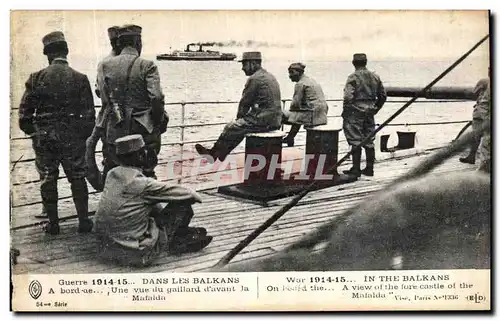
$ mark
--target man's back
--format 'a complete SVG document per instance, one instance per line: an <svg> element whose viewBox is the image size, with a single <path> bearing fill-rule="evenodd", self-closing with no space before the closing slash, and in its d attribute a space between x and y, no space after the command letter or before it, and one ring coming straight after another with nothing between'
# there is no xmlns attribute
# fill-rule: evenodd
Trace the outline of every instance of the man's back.
<svg viewBox="0 0 500 321"><path fill-rule="evenodd" d="M33 74L31 79L34 90L39 102L37 110L38 115L49 113L79 113L83 107L87 107L86 101L82 101L82 96L81 91L88 83L87 77L72 68L66 63L61 63L55 62L47 67Z"/></svg>
<svg viewBox="0 0 500 321"><path fill-rule="evenodd" d="M38 126L52 126L63 123L71 123L70 130L77 133L87 132L93 125L95 118L94 103L89 81L87 76L77 71L70 67L65 59L56 59L52 64L41 70L30 75L26 85L27 89L21 101L20 108L20 119L21 125L36 115Z"/></svg>
<svg viewBox="0 0 500 321"><path fill-rule="evenodd" d="M344 92L344 101L357 109L364 112L373 108L378 101L385 98L381 97L386 97L385 90L379 76L365 67L356 69L348 78Z"/></svg>
<svg viewBox="0 0 500 321"><path fill-rule="evenodd" d="M243 93L242 101L239 103L251 108L246 117L247 118L256 125L276 127L281 125L281 97L279 84L275 77L264 69L261 68L248 78L246 87Z"/></svg>
<svg viewBox="0 0 500 321"><path fill-rule="evenodd" d="M163 106L164 98L161 88L159 74L156 65L151 61L138 57L137 50L127 47L117 56L111 57L103 62L104 81L108 83L105 86L105 92L108 97L112 96L115 103L121 104L123 98L126 107L131 108L134 119L142 125L148 133L152 133L154 126L153 120L151 116L151 112L153 104L157 104ZM113 130L117 122L115 117L110 117L108 124L108 142L113 143L115 139L128 133L117 133L113 135L112 128ZM133 62L130 72L130 77L127 83L127 72Z"/></svg>

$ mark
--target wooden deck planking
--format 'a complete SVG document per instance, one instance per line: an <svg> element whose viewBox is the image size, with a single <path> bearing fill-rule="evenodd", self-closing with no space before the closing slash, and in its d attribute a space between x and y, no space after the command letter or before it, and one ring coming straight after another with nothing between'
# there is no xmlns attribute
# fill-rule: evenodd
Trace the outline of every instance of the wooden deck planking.
<svg viewBox="0 0 500 321"><path fill-rule="evenodd" d="M375 178L313 192L309 194L294 208L246 248L244 260L269 255L289 244L336 215L360 201L368 195L382 188L388 181L411 168L422 157L415 157L406 159L384 162L377 165ZM176 257L161 257L155 266L135 271L188 271L208 268L277 210L279 206L285 203L286 199L271 202L268 207L228 200L208 193L202 193L205 203L196 207L193 225L205 225L214 236L214 242L202 252ZM13 268L16 273L53 273L76 272L86 273L93 272L118 272L130 269L99 263L94 259L95 241L91 240L92 234L83 236L76 234L76 221L70 221L62 225L62 234L47 242L49 236L44 235L38 228L26 228L12 232L12 244L21 249L21 258L34 259L34 264L19 264ZM452 171L472 169L475 167L459 163L456 159L452 159L434 171L444 173Z"/></svg>

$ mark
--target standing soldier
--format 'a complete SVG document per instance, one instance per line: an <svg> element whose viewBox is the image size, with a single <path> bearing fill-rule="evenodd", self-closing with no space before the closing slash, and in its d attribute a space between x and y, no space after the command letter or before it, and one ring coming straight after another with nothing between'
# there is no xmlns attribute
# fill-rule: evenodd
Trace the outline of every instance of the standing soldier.
<svg viewBox="0 0 500 321"><path fill-rule="evenodd" d="M353 55L353 63L355 70L348 78L344 90L343 114L342 112L344 134L348 143L352 149L353 167L349 170L343 172L358 177L362 174L368 176L374 176L373 168L375 159L375 152L373 139L364 146L366 154L366 167L362 172L360 169L361 153L361 149L354 149L375 130L375 124L374 117L385 103L387 96L383 85L378 75L370 71L366 68L367 58L364 53L358 53Z"/></svg>
<svg viewBox="0 0 500 321"><path fill-rule="evenodd" d="M266 132L279 129L281 125L282 116L280 88L276 78L261 66L262 56L260 52L244 52L242 59L242 69L248 78L239 105L236 120L226 125L222 133L212 148L208 149L199 144L194 145L197 151L200 155L210 156L214 160L224 161L226 157L244 138L246 134L251 133Z"/></svg>
<svg viewBox="0 0 500 321"><path fill-rule="evenodd" d="M283 123L292 125L290 131L283 141L290 147L294 146L294 139L300 129L301 125L308 126L312 126L323 125L327 123L328 106L321 86L313 79L304 74L305 69L305 65L301 63L293 63L288 67L289 77L292 82L296 82L293 98L290 107L289 111L284 113Z"/></svg>
<svg viewBox="0 0 500 321"><path fill-rule="evenodd" d="M31 74L26 84L26 89L21 101L20 107L19 124L22 131L33 137L33 146L36 157L36 167L40 177L41 183L40 187L43 207L47 214L49 222L44 229L48 234L58 234L60 229L58 222L58 196L57 183L59 172L59 167L61 163L71 187L72 193L79 220L79 227L78 232L90 232L92 228L92 222L88 217L88 190L85 178L86 174L85 153L85 141L91 133L95 123L94 103L90 84L87 76L69 67L67 59L68 49L67 43L62 32L57 31L47 34L42 40L44 47L43 53L48 57L49 66L42 70Z"/></svg>
<svg viewBox="0 0 500 321"><path fill-rule="evenodd" d="M100 172L95 161L95 149L98 141L102 138L103 146L103 163L105 166L105 160L110 158L107 154L108 150L105 137L104 136L106 124L106 121L111 110L111 105L105 95L101 95L100 89L104 83L103 63L111 58L120 54L121 50L118 43L118 26L113 26L107 29L110 44L112 49L109 55L104 58L98 65L97 72L97 77L95 93L101 100L101 108L97 116L96 125L92 133L87 142L86 159L88 167L88 172L87 179L96 190L102 190L104 184L104 180L103 176Z"/></svg>
<svg viewBox="0 0 500 321"><path fill-rule="evenodd" d="M140 134L145 142L147 155L147 165L143 169L144 175L156 178L154 168L156 167L161 146L161 134L166 131L166 123L168 119L164 110L164 96L161 89L159 72L154 62L141 58L142 42L141 37L142 27L135 25L126 25L118 29L118 43L121 50L119 55L102 61L103 77L103 82L99 84L102 96L109 101L111 111L107 118L105 125L106 146L103 177L106 177L107 172L118 165L115 150L115 143L116 139L132 134Z"/></svg>
<svg viewBox="0 0 500 321"><path fill-rule="evenodd" d="M479 158L480 162L478 169L485 172L490 173L491 171L491 128L487 128L483 133L480 141L479 152ZM485 123L491 123L491 111L490 88L490 69L488 69L488 78L486 79L485 90L480 93L481 98L478 98L478 104L480 104L481 112L481 116L483 120L481 126Z"/></svg>
<svg viewBox="0 0 500 321"><path fill-rule="evenodd" d="M472 118L473 116L472 125L473 130L477 132L475 139L471 144L469 154L465 157L459 158L459 161L464 163L475 164L476 156L481 140L481 136L484 134L479 130L482 126L484 121L489 121L490 95L490 79L488 74L488 78L484 78L479 81L474 88L473 92L476 97L476 103L473 108Z"/></svg>

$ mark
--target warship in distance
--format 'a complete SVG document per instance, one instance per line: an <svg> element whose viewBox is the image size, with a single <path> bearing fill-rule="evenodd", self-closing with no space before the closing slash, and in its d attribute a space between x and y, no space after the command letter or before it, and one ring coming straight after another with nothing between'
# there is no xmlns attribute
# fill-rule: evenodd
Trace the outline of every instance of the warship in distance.
<svg viewBox="0 0 500 321"><path fill-rule="evenodd" d="M203 44L196 44L192 43L187 45L185 51L175 50L170 53L160 54L156 56L157 60L186 60L205 61L218 60L227 61L231 61L236 58L236 54L232 53L222 53L218 51L207 50L203 50ZM190 50L194 46L199 48L196 50Z"/></svg>

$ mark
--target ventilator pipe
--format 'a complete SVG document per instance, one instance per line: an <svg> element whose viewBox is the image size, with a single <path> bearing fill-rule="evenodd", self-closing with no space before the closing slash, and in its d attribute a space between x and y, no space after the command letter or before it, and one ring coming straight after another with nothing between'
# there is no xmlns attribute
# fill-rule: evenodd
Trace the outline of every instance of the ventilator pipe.
<svg viewBox="0 0 500 321"><path fill-rule="evenodd" d="M469 100L476 100L475 96L473 92L473 88L465 87L434 87L424 92L421 87L386 87L386 92L388 97L415 97L417 94L419 98L434 99L446 99Z"/></svg>
<svg viewBox="0 0 500 321"><path fill-rule="evenodd" d="M416 93L415 96L406 103L368 136L358 145L350 151L343 157L331 168L328 170L327 174L329 174L336 170L338 166L342 164L354 151L360 149L370 141L371 141L376 134L389 123L402 113L408 107L414 102L451 71L465 59L485 41L490 37L486 35L468 51L419 92ZM312 190L315 188L316 182L314 182L304 188L304 190L297 195L288 203L276 212L267 220L226 254L214 267L216 268L220 268L226 265L239 253L256 238L294 206L305 196Z"/></svg>

